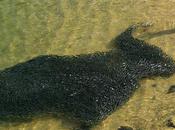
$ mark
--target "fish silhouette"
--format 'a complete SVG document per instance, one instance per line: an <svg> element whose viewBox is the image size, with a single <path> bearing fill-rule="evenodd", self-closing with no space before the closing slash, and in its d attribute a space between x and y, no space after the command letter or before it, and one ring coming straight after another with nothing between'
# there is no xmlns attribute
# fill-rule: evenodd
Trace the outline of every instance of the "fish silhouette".
<svg viewBox="0 0 175 130"><path fill-rule="evenodd" d="M75 56L67 56L45 55L39 56L30 60L5 69L0 72L0 119L2 120L12 116L21 117L43 113L62 113L80 121L82 125L78 128L84 130L92 128L90 127L104 119L120 106L125 103L138 87L139 79L161 76L167 77L175 73L175 63L172 58L167 55L159 48L155 46L147 44L147 43L132 36L133 31L137 29L137 26L131 26L113 40L115 47L107 52L99 52L92 54L83 54Z"/></svg>

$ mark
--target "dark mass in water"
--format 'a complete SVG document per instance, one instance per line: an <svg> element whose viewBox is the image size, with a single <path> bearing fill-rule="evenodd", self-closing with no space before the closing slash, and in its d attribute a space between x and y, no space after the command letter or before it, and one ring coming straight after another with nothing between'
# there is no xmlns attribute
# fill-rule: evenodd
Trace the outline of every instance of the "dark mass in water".
<svg viewBox="0 0 175 130"><path fill-rule="evenodd" d="M169 94L170 93L175 93L175 85L171 85L169 88L167 93Z"/></svg>
<svg viewBox="0 0 175 130"><path fill-rule="evenodd" d="M166 122L166 126L171 128L175 128L175 123L172 119L172 118L168 119Z"/></svg>
<svg viewBox="0 0 175 130"><path fill-rule="evenodd" d="M116 46L108 52L99 52L92 54L72 56L66 56L46 55L40 56L25 62L6 69L0 72L0 119L2 120L9 116L23 117L25 116L34 115L38 113L63 113L80 121L82 125L81 128L84 129L87 125L87 129L93 124L98 122L105 118L125 102L126 102L136 89L138 85L139 80L143 78L149 78L153 76L169 76L175 72L175 64L172 58L168 57L160 48L146 43L142 40L137 39L132 36L132 33L138 26L131 26L113 40L113 42Z"/></svg>
<svg viewBox="0 0 175 130"><path fill-rule="evenodd" d="M121 126L117 129L120 130L133 130L133 128L128 126Z"/></svg>

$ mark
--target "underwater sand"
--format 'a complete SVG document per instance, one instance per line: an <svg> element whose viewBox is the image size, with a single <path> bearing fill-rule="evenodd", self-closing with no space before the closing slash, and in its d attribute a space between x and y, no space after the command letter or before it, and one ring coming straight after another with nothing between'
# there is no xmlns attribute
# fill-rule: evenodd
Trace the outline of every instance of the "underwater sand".
<svg viewBox="0 0 175 130"><path fill-rule="evenodd" d="M129 25L140 22L151 22L155 25L146 31L155 32L163 30L175 28L175 0L97 0L19 0L0 0L0 70L5 68L27 60L39 55L44 54L71 55L86 53L92 53L98 51L107 51L109 41L129 26ZM167 79L159 78L141 81L141 86L129 101L92 130L117 130L118 127L123 126L130 126L134 128L134 130L173 130L173 128L168 128L165 123L168 118L175 117L175 93L170 94L166 94L170 85L175 85L175 75ZM47 116L37 117L31 122L14 125L10 123L0 124L0 130L71 130L76 124L72 122L66 122L60 119L57 119ZM146 41L157 46L158 46L169 55L175 58L175 34L158 37Z"/></svg>

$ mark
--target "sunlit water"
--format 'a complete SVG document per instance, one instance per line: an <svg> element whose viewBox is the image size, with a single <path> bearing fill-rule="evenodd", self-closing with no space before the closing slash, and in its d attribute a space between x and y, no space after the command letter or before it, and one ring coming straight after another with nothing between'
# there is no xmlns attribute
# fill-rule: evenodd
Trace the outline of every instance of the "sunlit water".
<svg viewBox="0 0 175 130"><path fill-rule="evenodd" d="M2 69L13 65L39 55L44 54L71 55L86 53L92 53L98 51L108 51L107 46L111 39L128 27L129 25L140 22L151 22L155 25L146 31L155 32L175 28L175 0L97 0L18 0L0 0L0 68ZM93 129L96 130L115 130L121 126L130 126L137 130L173 130L165 125L165 121L169 118L175 116L175 94L166 94L170 85L175 84L175 75L170 78L166 79L155 78L157 79L145 80L141 82L141 86L129 101L100 124ZM56 119L48 116L34 118L31 122L14 125L10 123L0 124L0 130L69 130L75 126L74 121L66 122L60 119ZM160 47L169 55L175 58L175 34L158 37L148 40L149 43Z"/></svg>

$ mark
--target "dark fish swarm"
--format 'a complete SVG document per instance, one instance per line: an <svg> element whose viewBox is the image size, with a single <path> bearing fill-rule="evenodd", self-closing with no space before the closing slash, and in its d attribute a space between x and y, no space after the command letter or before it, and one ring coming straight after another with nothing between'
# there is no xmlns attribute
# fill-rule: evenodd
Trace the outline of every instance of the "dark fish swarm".
<svg viewBox="0 0 175 130"><path fill-rule="evenodd" d="M167 93L169 94L170 93L174 93L175 91L175 85L171 85L169 88Z"/></svg>
<svg viewBox="0 0 175 130"><path fill-rule="evenodd" d="M117 129L119 130L133 130L133 128L128 126L121 126L121 127Z"/></svg>
<svg viewBox="0 0 175 130"><path fill-rule="evenodd" d="M131 26L113 40L113 43L117 46L108 52L99 52L92 54L85 54L74 56L66 56L46 55L40 56L30 60L5 69L0 72L0 119L9 116L18 116L16 117L32 115L39 113L55 113L60 112L68 115L81 121L83 125L90 125L105 118L125 102L129 99L138 86L138 81L143 78L149 78L155 76L169 76L175 72L175 63L172 58L163 53L161 49L155 46L147 44L142 40L137 39L132 36L132 32L137 28L135 26Z"/></svg>

